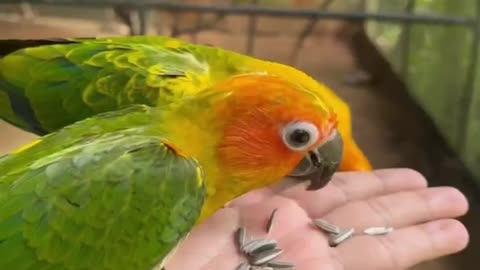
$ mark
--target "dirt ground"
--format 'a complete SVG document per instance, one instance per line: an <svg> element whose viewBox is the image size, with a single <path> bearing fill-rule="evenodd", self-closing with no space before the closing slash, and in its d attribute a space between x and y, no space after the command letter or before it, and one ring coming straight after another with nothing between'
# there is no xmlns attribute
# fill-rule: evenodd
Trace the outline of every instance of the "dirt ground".
<svg viewBox="0 0 480 270"><path fill-rule="evenodd" d="M388 65L368 42L361 32L349 32L338 34L339 29L343 29L342 24L327 22L319 26L316 36L307 39L301 51L296 66L317 78L331 87L350 104L354 117L354 135L376 168L399 167L409 167L414 168L425 174L432 185L452 185L460 188L471 200L471 213L462 219L467 225L472 235L470 247L464 253L419 265L415 269L431 270L456 269L468 270L478 269L474 266L475 256L480 250L480 235L473 230L480 224L479 217L472 214L479 209L469 176L464 170L462 165L439 137L428 118L423 115L421 110L405 95L405 88L389 69ZM93 23L84 24L80 21L62 21L61 27L46 26L41 22L23 22L10 19L1 21L0 17L0 38L30 38L86 36L107 34L106 27ZM254 55L261 58L283 62L287 62L295 42L291 33L282 35L270 35L257 38ZM246 21L241 18L230 18L225 24L244 28L227 34L212 31L199 33L196 37L197 42L207 43L238 51L243 52L246 44L245 35L239 34L245 29ZM0 123L0 153L5 153L33 139L32 135L17 130L4 123ZM261 24L266 30L272 25L283 25L292 29L301 29L305 21L292 22L284 20L263 18ZM344 80L360 73L360 71L368 72L372 80L365 84L347 85ZM124 32L123 28L113 33L120 34ZM181 38L190 39L191 35L186 35Z"/></svg>

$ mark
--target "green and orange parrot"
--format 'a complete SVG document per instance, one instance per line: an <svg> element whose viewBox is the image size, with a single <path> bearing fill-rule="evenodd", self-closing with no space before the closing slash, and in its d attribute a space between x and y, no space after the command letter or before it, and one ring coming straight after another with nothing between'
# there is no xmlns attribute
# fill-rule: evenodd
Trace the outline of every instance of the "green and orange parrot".
<svg viewBox="0 0 480 270"><path fill-rule="evenodd" d="M146 36L122 37L55 40L0 40L0 89L0 117L8 122L27 131L40 135L44 135L76 122L99 113L118 110L133 104L143 104L149 106L162 106L168 104L181 104L185 98L197 95L237 76L256 74L263 74L281 78L315 93L337 113L339 121L339 129L344 141L344 158L339 170L346 171L368 171L372 169L368 160L356 144L352 134L350 108L332 90L313 79L301 71L289 66L262 60L218 48L193 44L169 37ZM259 80L258 91L264 91Z"/></svg>
<svg viewBox="0 0 480 270"><path fill-rule="evenodd" d="M61 90L73 95L80 93L85 97L70 99L55 92L45 92L46 96L63 97L64 105L53 103L51 110L66 108L58 117L62 122L50 122L45 118L35 118L42 130L73 121L75 114L70 114L71 102L76 101L74 113L91 108L90 114L72 124L58 128L29 146L0 158L0 269L31 270L47 269L52 270L148 270L165 265L178 244L185 238L195 225L201 223L228 202L249 191L274 184L286 176L311 181L308 190L320 189L340 166L343 150L342 138L338 130L338 116L318 91L279 76L266 74L242 74L232 76L193 94L185 94L181 102L164 102L151 106L136 104L114 108L109 105L110 112L99 113L93 110L95 104L86 102L90 90L64 86L75 82L67 80L57 82ZM120 100L137 96L131 92L123 93L125 85L115 85L111 94ZM38 69L49 86L43 85L38 91L54 90L54 83L47 78L48 69ZM177 98L178 92L169 93L164 87L160 94ZM111 96L107 95L100 105L107 106ZM186 87L198 79L188 80L184 78ZM24 118L25 123L32 124L32 119Z"/></svg>

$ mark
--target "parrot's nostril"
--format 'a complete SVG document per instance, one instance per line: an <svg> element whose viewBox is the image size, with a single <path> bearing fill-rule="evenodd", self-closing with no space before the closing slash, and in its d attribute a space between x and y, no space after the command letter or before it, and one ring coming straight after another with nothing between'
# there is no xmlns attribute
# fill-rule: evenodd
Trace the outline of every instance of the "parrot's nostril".
<svg viewBox="0 0 480 270"><path fill-rule="evenodd" d="M325 186L332 178L335 172L339 169L343 156L343 142L341 137L338 132L333 138L322 145L317 149L310 151L308 155L302 160L294 171L290 176L294 177L301 180L309 180L311 183L306 190L316 190Z"/></svg>

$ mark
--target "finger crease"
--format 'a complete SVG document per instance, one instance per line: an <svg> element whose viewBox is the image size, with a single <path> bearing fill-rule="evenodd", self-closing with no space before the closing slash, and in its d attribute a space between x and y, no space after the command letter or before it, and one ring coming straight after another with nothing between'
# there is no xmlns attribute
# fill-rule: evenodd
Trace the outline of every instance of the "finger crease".
<svg viewBox="0 0 480 270"><path fill-rule="evenodd" d="M391 237L387 236L386 237L374 238L380 245L379 245L383 251L389 259L387 260L391 263L391 267L386 267L386 269L403 269L400 258L402 256L398 256L398 252L396 252L395 245L395 244Z"/></svg>
<svg viewBox="0 0 480 270"><path fill-rule="evenodd" d="M422 203L425 207L423 207L423 211L425 211L424 216L429 217L427 216L435 217L437 216L433 206L432 206L430 202L424 194L414 193Z"/></svg>
<svg viewBox="0 0 480 270"><path fill-rule="evenodd" d="M420 227L417 229L420 230L422 235L424 235L425 241L428 242L429 254L438 254L438 249L435 243L434 242L432 237L428 237L429 233L430 234L427 230L426 231L424 226Z"/></svg>
<svg viewBox="0 0 480 270"><path fill-rule="evenodd" d="M380 201L381 200L377 198L373 198L371 199L365 200L365 202L370 209L384 220L385 224L383 225L388 226L393 223L393 214L390 208L384 203Z"/></svg>
<svg viewBox="0 0 480 270"><path fill-rule="evenodd" d="M342 187L346 186L345 180L343 178L339 177L338 177L335 179L336 180L331 182L333 187L336 189L342 198L340 199L342 204L347 202L350 200L350 196Z"/></svg>
<svg viewBox="0 0 480 270"><path fill-rule="evenodd" d="M332 249L331 254L333 260L331 261L335 262L334 267L335 270L346 270L346 268L344 260L342 256L340 256L336 249Z"/></svg>
<svg viewBox="0 0 480 270"><path fill-rule="evenodd" d="M374 177L379 184L381 194L387 193L389 190L389 189L386 184L385 181L382 181L382 177L375 171L372 172L372 173Z"/></svg>

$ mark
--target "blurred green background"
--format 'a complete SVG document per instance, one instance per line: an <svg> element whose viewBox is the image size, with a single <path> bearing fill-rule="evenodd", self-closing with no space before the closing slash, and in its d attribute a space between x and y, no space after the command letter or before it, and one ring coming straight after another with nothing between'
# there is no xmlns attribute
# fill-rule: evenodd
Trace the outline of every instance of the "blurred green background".
<svg viewBox="0 0 480 270"><path fill-rule="evenodd" d="M478 183L480 178L480 108L479 99L480 91L478 61L478 45L475 40L475 28L462 26L428 25L390 25L371 22L368 26L369 35L379 44L385 54L392 63L398 73L408 85L409 90L417 102L425 109L448 142L460 156L475 176ZM437 14L447 16L457 16L475 18L478 13L478 1L470 0L455 1L447 0L394 0L390 1L369 1L368 10L376 12L400 12L409 11L413 14Z"/></svg>

